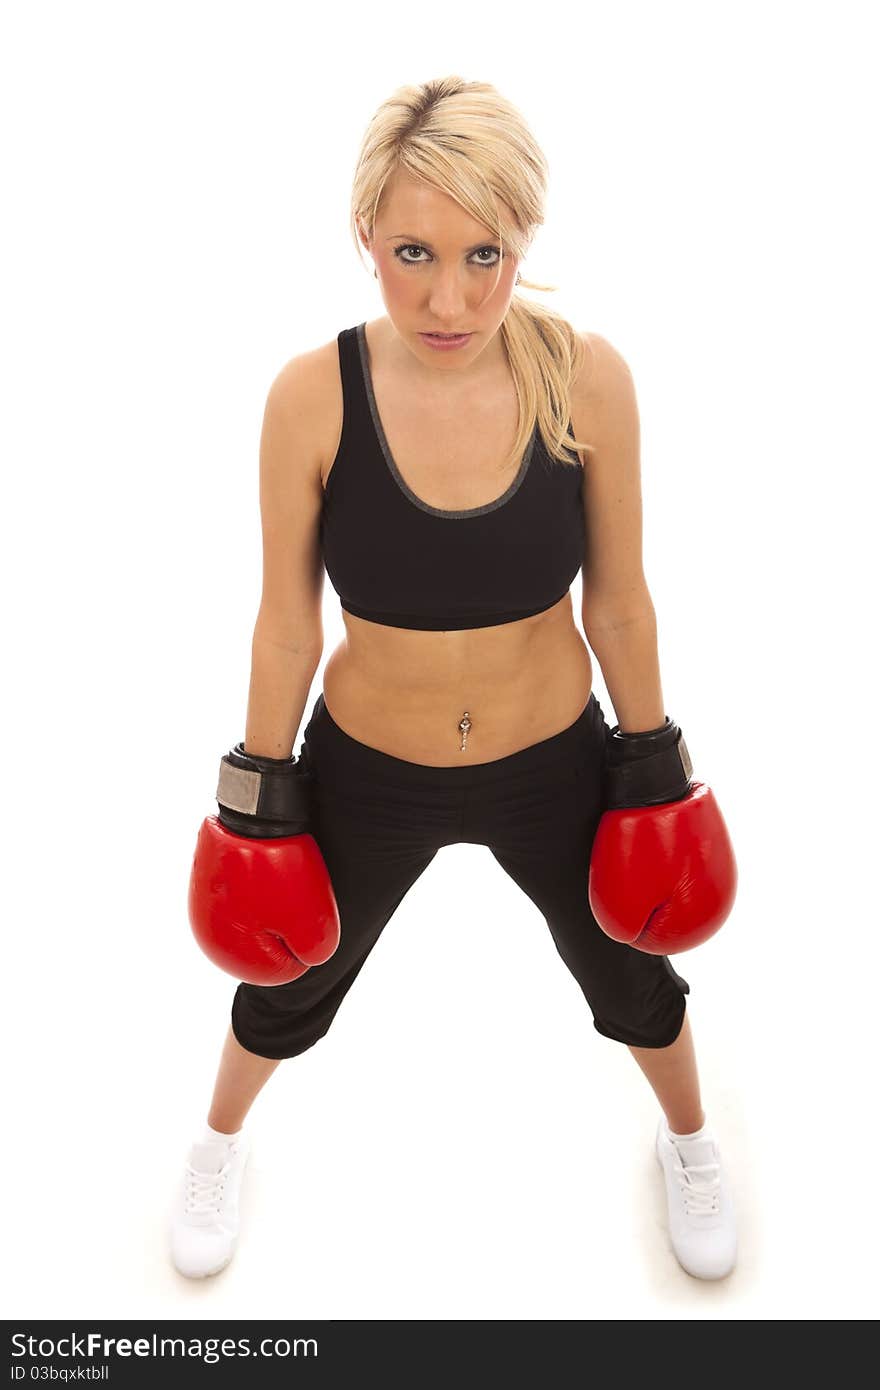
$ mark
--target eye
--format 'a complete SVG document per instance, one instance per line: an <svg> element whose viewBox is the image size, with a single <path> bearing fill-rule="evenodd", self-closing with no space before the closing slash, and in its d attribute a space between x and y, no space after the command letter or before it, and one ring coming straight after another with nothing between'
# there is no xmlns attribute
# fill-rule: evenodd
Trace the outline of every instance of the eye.
<svg viewBox="0 0 880 1390"><path fill-rule="evenodd" d="M419 264L420 262L411 260L403 257L401 253L405 251L420 251L424 249L414 244L403 244L395 248L394 254L403 265Z"/></svg>
<svg viewBox="0 0 880 1390"><path fill-rule="evenodd" d="M425 264L423 259L413 259L408 256L404 257L401 253L405 251L428 254L421 245L410 243L403 243L394 248L394 254L401 265L410 266ZM472 255L480 257L489 252L498 259L488 260L478 260L474 263L483 268L495 268L498 264L501 257L501 249L495 246L487 245L477 249Z"/></svg>

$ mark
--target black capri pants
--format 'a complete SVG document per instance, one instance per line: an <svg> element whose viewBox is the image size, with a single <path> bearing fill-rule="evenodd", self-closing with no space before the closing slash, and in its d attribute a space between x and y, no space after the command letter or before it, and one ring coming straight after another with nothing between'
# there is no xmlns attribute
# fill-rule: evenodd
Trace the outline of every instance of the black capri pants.
<svg viewBox="0 0 880 1390"><path fill-rule="evenodd" d="M677 974L666 957L644 953L608 937L597 924L588 901L588 869L593 841L602 812L601 762L608 726L593 692L581 714L567 729L504 757L480 764L438 767L401 760L354 739L333 720L320 694L304 731L300 754L315 774L312 832L326 862L339 912L342 939L333 957L290 982L275 987L240 983L233 998L231 1020L234 1036L245 1049L268 1058L288 1058L304 1052L324 1035L373 946L404 896L443 846L459 843L484 844L544 916L559 954L581 987L599 1034L638 1047L664 1047L675 1041L683 1024L688 983Z"/></svg>

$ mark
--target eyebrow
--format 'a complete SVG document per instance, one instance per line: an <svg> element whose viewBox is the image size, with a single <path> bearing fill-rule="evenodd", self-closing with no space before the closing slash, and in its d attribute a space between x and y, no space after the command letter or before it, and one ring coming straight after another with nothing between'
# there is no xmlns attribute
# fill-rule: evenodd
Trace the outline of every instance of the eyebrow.
<svg viewBox="0 0 880 1390"><path fill-rule="evenodd" d="M434 251L435 249L430 243L419 237L412 236L406 233L399 233L385 238L385 240L397 239L399 237L407 238L410 243L422 246L429 250ZM469 254L473 251L488 245L488 241L485 239L473 245L465 248L465 252ZM495 240L491 236L488 240Z"/></svg>

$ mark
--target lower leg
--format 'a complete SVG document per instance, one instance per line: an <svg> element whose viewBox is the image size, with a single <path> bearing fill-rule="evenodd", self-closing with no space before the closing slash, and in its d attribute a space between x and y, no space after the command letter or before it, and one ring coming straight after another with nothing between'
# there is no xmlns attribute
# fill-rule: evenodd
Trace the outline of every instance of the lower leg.
<svg viewBox="0 0 880 1390"><path fill-rule="evenodd" d="M214 1129L222 1133L235 1133L242 1127L245 1118L256 1096L282 1059L271 1059L249 1052L239 1044L230 1025L223 1048L207 1122Z"/></svg>
<svg viewBox="0 0 880 1390"><path fill-rule="evenodd" d="M674 1133L685 1134L699 1130L706 1120L701 1104L699 1082L689 1018L685 1013L683 1025L675 1042L663 1048L641 1048L630 1045L630 1050L649 1082L665 1114L668 1126Z"/></svg>

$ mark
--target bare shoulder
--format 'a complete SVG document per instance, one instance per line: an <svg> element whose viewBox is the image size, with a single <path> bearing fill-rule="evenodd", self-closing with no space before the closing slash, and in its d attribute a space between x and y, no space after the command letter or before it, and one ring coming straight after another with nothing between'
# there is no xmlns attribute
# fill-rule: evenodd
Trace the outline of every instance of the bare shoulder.
<svg viewBox="0 0 880 1390"><path fill-rule="evenodd" d="M337 341L335 337L325 343L292 356L278 371L270 387L267 408L274 410L280 419L296 427L298 440L306 442L307 466L313 470L322 487L329 466L337 450L342 427L342 396Z"/></svg>
<svg viewBox="0 0 880 1390"><path fill-rule="evenodd" d="M637 412L634 382L628 363L619 349L600 333L587 331L578 333L585 350L580 369L575 375L570 388L572 422L577 438L590 441L597 449L622 429L631 428ZM596 450L589 450L592 457Z"/></svg>
<svg viewBox="0 0 880 1390"><path fill-rule="evenodd" d="M575 374L571 389L573 395L583 402L596 404L607 398L632 388L632 375L628 364L621 351L604 336L596 332L585 331L577 333L585 349L580 371Z"/></svg>

